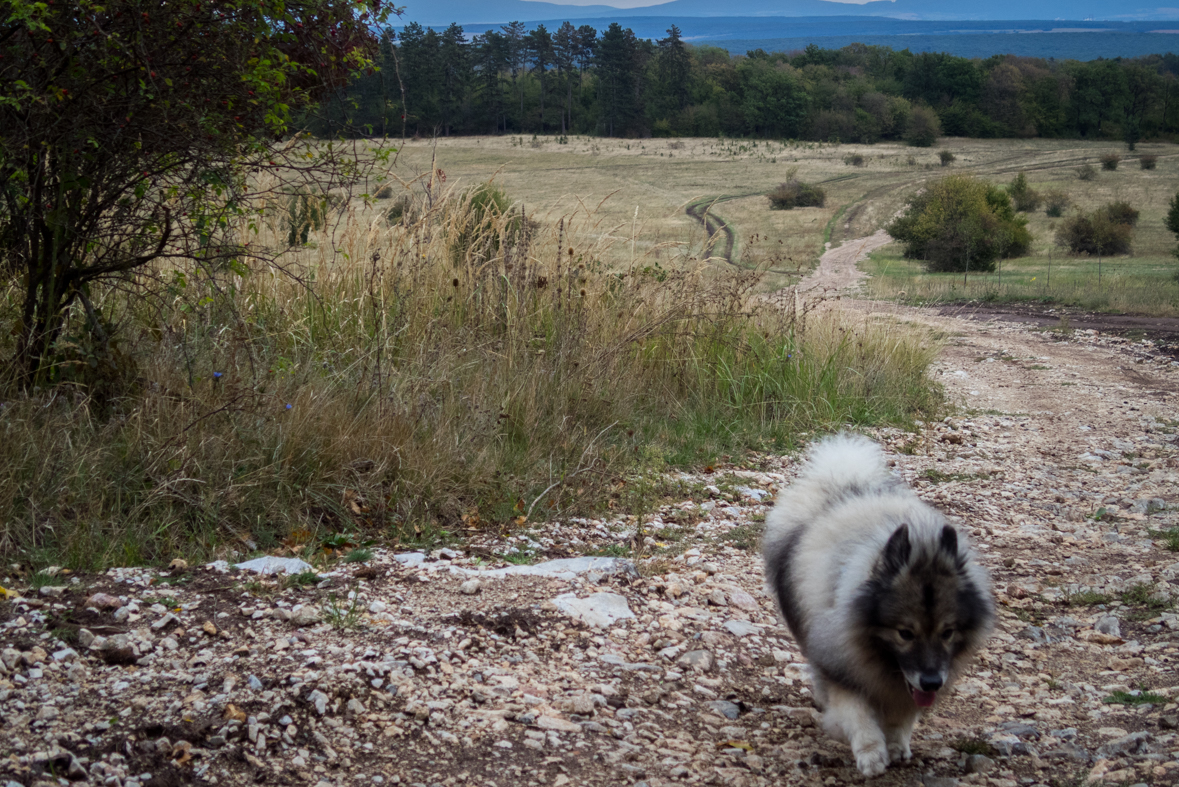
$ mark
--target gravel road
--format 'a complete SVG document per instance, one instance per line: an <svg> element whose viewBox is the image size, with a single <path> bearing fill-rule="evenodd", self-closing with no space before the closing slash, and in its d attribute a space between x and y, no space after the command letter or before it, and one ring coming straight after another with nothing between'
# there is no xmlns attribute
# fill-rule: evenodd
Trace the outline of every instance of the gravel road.
<svg viewBox="0 0 1179 787"><path fill-rule="evenodd" d="M35 591L13 576L1 583L14 592L0 610L0 785L84 784L141 787L181 784L369 785L833 785L863 782L847 749L819 732L802 659L763 588L757 536L769 503L795 470L797 457L781 456L668 480L679 500L656 511L639 533L634 518L551 522L507 537L480 536L463 549L416 553L376 550L373 559L291 579L218 564L58 575ZM999 593L1000 625L977 664L915 731L914 760L872 781L882 785L1044 787L1092 783L1179 785L1179 553L1169 550L1161 532L1179 526L1179 365L1153 343L1084 331L1059 333L1011 323L975 321L843 297L828 308L855 309L864 319L922 323L946 337L933 373L957 406L955 415L914 432L874 429L897 472L971 533ZM855 261L879 240L875 235L832 250L802 290L846 294L855 281ZM550 564L547 560L615 552L633 538L644 546L632 559Z"/></svg>

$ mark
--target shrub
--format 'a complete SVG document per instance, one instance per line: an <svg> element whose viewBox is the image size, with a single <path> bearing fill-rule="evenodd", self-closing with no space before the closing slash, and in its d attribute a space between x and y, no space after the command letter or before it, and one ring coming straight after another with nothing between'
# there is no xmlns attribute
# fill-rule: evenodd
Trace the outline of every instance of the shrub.
<svg viewBox="0 0 1179 787"><path fill-rule="evenodd" d="M1016 216L1007 193L991 184L965 175L957 175L944 178L931 184L922 192L910 198L904 214L893 221L886 229L892 237L906 244L905 256L926 260L929 271L993 270L996 258L1017 256L1025 252L1031 241L1026 218Z"/></svg>
<svg viewBox="0 0 1179 787"><path fill-rule="evenodd" d="M1144 170L1154 170L1156 167L1158 156L1151 154L1140 155L1139 160L1140 168Z"/></svg>
<svg viewBox="0 0 1179 787"><path fill-rule="evenodd" d="M822 207L825 203L825 194L824 190L815 185L805 183L796 179L791 180L781 184L773 191L766 195L770 201L772 210L788 210L797 207Z"/></svg>
<svg viewBox="0 0 1179 787"><path fill-rule="evenodd" d="M1056 243L1076 254L1102 255L1125 254L1130 252L1133 229L1139 213L1125 202L1118 202L1109 204L1089 213L1082 212L1067 219L1057 230Z"/></svg>
<svg viewBox="0 0 1179 787"><path fill-rule="evenodd" d="M1140 213L1128 203L1124 201L1117 201L1103 206L1100 210L1105 213L1108 218L1115 223L1133 227L1136 226Z"/></svg>
<svg viewBox="0 0 1179 787"><path fill-rule="evenodd" d="M382 200L391 198L394 193L393 185L384 185L378 189L375 195L376 199Z"/></svg>
<svg viewBox="0 0 1179 787"><path fill-rule="evenodd" d="M1176 235L1179 240L1179 192L1171 200L1168 212L1165 219L1165 225L1167 229ZM1174 253L1179 258L1179 249L1176 249Z"/></svg>
<svg viewBox="0 0 1179 787"><path fill-rule="evenodd" d="M948 150L943 150L939 151L940 166L947 166L956 160L955 154Z"/></svg>
<svg viewBox="0 0 1179 787"><path fill-rule="evenodd" d="M1025 173L1020 172L1006 189L1013 203L1016 211L1025 212L1033 212L1038 208L1041 201L1039 193L1032 189L1028 183Z"/></svg>
<svg viewBox="0 0 1179 787"><path fill-rule="evenodd" d="M909 116L904 139L909 145L917 147L931 147L941 135L941 123L936 113L928 107L914 107Z"/></svg>
<svg viewBox="0 0 1179 787"><path fill-rule="evenodd" d="M1121 159L1120 155L1115 152L1107 152L1100 157L1100 160L1103 170L1110 171L1116 170Z"/></svg>
<svg viewBox="0 0 1179 787"><path fill-rule="evenodd" d="M915 166L917 163L916 157L912 155L908 155L906 160L907 166Z"/></svg>
<svg viewBox="0 0 1179 787"><path fill-rule="evenodd" d="M854 153L846 156L843 158L844 163L851 166L860 167L864 166L866 162L864 156L858 153Z"/></svg>
<svg viewBox="0 0 1179 787"><path fill-rule="evenodd" d="M1059 190L1049 190L1044 193L1043 198L1046 210L1046 214L1050 217L1060 217L1063 213L1064 209L1070 204L1071 200L1067 193Z"/></svg>
<svg viewBox="0 0 1179 787"><path fill-rule="evenodd" d="M1076 169L1077 179L1084 181L1090 181L1095 179L1097 173L1093 166L1089 164L1084 164Z"/></svg>

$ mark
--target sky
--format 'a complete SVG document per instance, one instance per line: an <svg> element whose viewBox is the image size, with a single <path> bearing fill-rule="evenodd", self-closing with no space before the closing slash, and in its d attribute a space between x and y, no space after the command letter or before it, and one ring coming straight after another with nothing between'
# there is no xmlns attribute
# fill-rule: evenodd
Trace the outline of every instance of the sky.
<svg viewBox="0 0 1179 787"><path fill-rule="evenodd" d="M632 8L654 6L671 0L542 0L559 5L574 6L597 5L606 5L618 8ZM864 4L871 0L830 0L834 2L857 4Z"/></svg>

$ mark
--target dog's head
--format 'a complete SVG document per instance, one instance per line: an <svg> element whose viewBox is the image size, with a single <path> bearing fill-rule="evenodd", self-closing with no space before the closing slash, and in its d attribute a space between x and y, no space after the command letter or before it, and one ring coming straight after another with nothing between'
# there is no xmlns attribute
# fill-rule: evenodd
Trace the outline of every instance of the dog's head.
<svg viewBox="0 0 1179 787"><path fill-rule="evenodd" d="M903 523L892 533L878 559L870 586L861 599L860 608L880 655L891 661L904 680L915 704L920 707L929 707L936 701L938 691L950 680L957 661L967 658L981 643L989 628L993 612L989 590L981 583L977 568L969 566L969 555L953 526L945 525L931 537L915 538L909 525Z"/></svg>

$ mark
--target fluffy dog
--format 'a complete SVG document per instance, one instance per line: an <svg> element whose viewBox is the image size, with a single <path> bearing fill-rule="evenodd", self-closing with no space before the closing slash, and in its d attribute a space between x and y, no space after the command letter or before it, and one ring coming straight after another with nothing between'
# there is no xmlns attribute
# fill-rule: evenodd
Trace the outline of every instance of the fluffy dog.
<svg viewBox="0 0 1179 787"><path fill-rule="evenodd" d="M988 636L994 617L994 603L985 571L976 563L963 535L889 472L880 449L866 438L845 434L824 439L815 446L799 478L781 493L767 520L764 547L766 575L784 617L811 666L816 702L823 711L823 729L851 746L859 770L867 777L882 774L891 761L910 759L911 730L924 709L931 708Z"/></svg>

